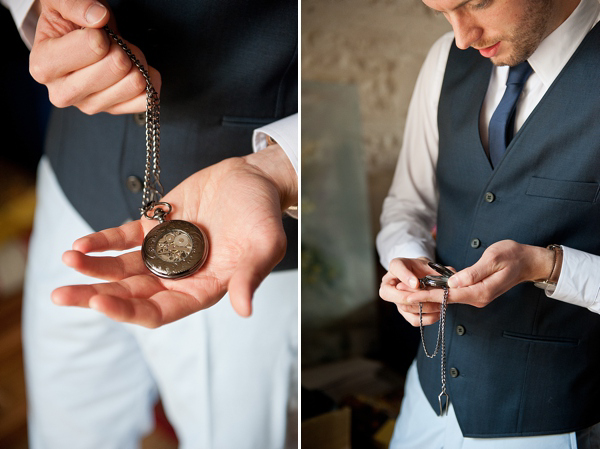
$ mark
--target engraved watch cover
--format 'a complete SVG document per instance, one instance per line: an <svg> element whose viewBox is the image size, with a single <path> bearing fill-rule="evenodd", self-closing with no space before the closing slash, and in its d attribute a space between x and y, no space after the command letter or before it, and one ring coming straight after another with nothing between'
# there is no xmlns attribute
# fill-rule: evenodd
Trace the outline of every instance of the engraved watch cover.
<svg viewBox="0 0 600 449"><path fill-rule="evenodd" d="M170 220L162 223L151 230L145 238L142 247L142 257L147 268L156 275L163 278L174 279L181 278L191 275L203 265L208 255L208 241L204 232L192 223L180 220Z"/></svg>

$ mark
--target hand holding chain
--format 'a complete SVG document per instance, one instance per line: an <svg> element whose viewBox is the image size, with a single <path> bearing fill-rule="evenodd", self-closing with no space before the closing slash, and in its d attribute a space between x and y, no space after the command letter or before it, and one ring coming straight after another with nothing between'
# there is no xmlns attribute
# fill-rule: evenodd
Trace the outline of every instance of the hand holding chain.
<svg viewBox="0 0 600 449"><path fill-rule="evenodd" d="M449 397L446 387L446 362L445 339L445 328L447 304L449 293L449 289L447 284L449 277L455 273L443 266L433 262L429 262L428 265L442 275L436 276L428 275L423 278L419 279L421 288L433 287L434 288L442 288L444 292L443 300L440 309L440 318L438 328L438 333L434 352L430 354L426 346L424 335L424 329L422 315L423 303L419 303L420 334L423 348L427 358L434 358L437 354L441 346L441 376L442 390L438 398L440 409L440 416L448 415Z"/></svg>
<svg viewBox="0 0 600 449"><path fill-rule="evenodd" d="M142 218L158 220L160 224L152 229L145 237L142 247L142 257L147 268L154 274L160 277L171 279L181 278L191 275L203 265L208 255L208 240L206 234L194 224L181 220L165 221L166 216L171 212L172 207L169 203L161 201L164 191L163 187L160 181L160 101L159 96L152 83L149 73L128 47L122 39L105 25L104 29L113 40L120 46L143 76L146 82L146 158L141 213Z"/></svg>

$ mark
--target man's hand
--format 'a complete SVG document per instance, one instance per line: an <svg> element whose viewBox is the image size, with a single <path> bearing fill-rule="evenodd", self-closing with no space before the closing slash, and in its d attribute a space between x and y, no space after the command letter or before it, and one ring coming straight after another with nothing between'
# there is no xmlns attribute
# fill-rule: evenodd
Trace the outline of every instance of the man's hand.
<svg viewBox="0 0 600 449"><path fill-rule="evenodd" d="M254 291L285 254L286 240L282 225L282 210L297 202L297 176L291 164L279 146L275 145L256 153L240 158L228 159L196 173L184 181L163 198L174 207L168 219L181 219L194 223L206 231L209 242L209 254L204 266L190 277L178 280L161 279L151 274L145 266L138 250L115 257L92 257L87 253L111 250L127 250L141 245L144 237L159 221L142 219L86 236L76 241L72 250L65 253L62 259L66 264L87 275L110 281L106 283L60 287L53 292L52 299L58 305L91 307L118 321L125 321L149 327L157 327L214 305L228 290L234 310L242 316L250 316L252 308L251 302Z"/></svg>
<svg viewBox="0 0 600 449"><path fill-rule="evenodd" d="M88 115L103 112L118 114L144 112L146 107L145 82L144 78L122 49L101 28L108 23L115 32L116 26L107 7L101 3L93 0L41 0L36 6L40 14L37 25L35 37L30 56L30 73L34 79L48 88L50 101L59 108L75 106ZM160 74L154 69L148 66L145 58L140 49L127 42L128 46L138 59L148 70L155 89L159 92L161 83Z"/></svg>
<svg viewBox="0 0 600 449"><path fill-rule="evenodd" d="M480 308L486 306L502 294L521 282L546 279L552 270L554 258L554 252L542 247L520 244L511 240L504 240L493 244L485 250L480 260L473 265L453 275L448 282L450 289L448 303L455 303L468 304ZM419 302L432 302L441 303L444 295L438 295L431 292L422 291L410 296L408 303L418 305Z"/></svg>
<svg viewBox="0 0 600 449"><path fill-rule="evenodd" d="M430 325L439 320L440 305L431 300L431 296L440 296L440 303L443 295L443 291L436 289L421 290L418 279L430 274L440 275L428 265L429 260L425 258L414 259L396 258L391 261L388 273L382 279L379 292L381 298L387 301L395 303L400 313L412 326L420 326L419 311L419 302L423 302L423 325ZM420 298L427 298L416 302L412 299L418 294Z"/></svg>

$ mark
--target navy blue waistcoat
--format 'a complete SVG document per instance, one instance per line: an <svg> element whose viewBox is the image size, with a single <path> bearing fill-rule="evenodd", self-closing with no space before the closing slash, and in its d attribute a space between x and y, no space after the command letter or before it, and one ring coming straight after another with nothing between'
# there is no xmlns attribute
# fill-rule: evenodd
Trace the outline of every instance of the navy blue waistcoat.
<svg viewBox="0 0 600 449"><path fill-rule="evenodd" d="M297 112L297 2L289 0L224 1L214 0L165 2L157 0L115 0L110 2L120 35L143 51L149 64L161 72L162 79L161 102L161 179L166 193L188 176L227 157L241 156L252 152L251 139L253 129ZM145 128L135 123L133 116L112 116L104 113L88 116L73 107L52 112L46 142L46 151L61 186L69 200L88 223L96 230L119 225L128 219L138 219L142 193L133 193L126 188L126 180L130 175L143 179L145 163ZM284 224L288 238L288 251L278 270L297 266L297 221L285 217Z"/></svg>
<svg viewBox="0 0 600 449"><path fill-rule="evenodd" d="M439 103L438 119L440 142L437 176L439 187L437 258L441 263L461 269L475 263L489 245L504 239L512 239L520 243L543 246L554 242L600 256L600 30L598 26L591 31L511 142L504 158L493 171L482 145L478 127L480 111L488 86L492 65L475 50L460 51L453 45L450 52ZM463 434L468 437L491 437L553 434L574 431L600 422L600 316L586 309L546 297L544 292L528 282L515 287L483 308L453 304L448 307L446 335L448 351L447 364L455 376L448 375L448 392ZM439 359L429 360L419 351L418 366L421 384L434 410L439 411L440 373ZM433 348L438 326L430 326L426 331L426 343Z"/></svg>

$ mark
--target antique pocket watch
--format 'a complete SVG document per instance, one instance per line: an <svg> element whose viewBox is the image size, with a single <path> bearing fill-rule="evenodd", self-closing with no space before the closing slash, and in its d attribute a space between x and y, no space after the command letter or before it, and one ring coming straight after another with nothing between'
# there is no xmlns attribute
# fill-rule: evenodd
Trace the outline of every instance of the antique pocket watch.
<svg viewBox="0 0 600 449"><path fill-rule="evenodd" d="M158 94L152 83L148 72L118 35L105 26L104 29L113 40L120 46L144 77L146 82L146 158L141 215L148 219L157 220L161 222L146 235L141 250L142 258L147 268L154 274L162 278L175 279L181 278L191 275L203 265L207 258L209 245L206 234L194 224L181 220L165 221L166 216L173 210L169 203L161 201L163 194L163 187L160 181L160 102Z"/></svg>

